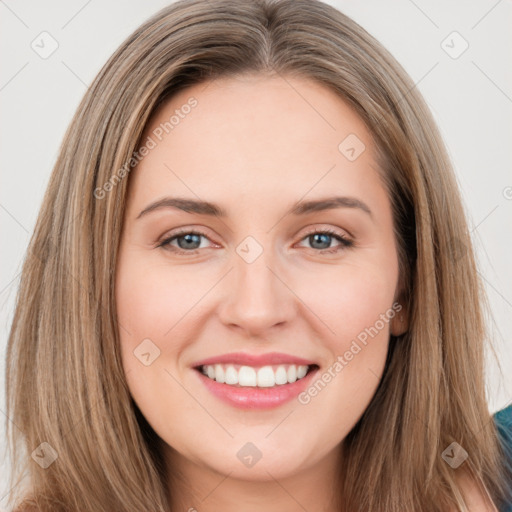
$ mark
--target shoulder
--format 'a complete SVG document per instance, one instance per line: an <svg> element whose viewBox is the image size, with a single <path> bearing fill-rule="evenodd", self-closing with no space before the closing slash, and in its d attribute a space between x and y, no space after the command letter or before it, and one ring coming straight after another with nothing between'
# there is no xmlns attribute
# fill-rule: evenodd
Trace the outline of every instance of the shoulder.
<svg viewBox="0 0 512 512"><path fill-rule="evenodd" d="M502 439L503 443L507 449L512 450L512 405L511 405L494 413L493 418Z"/></svg>
<svg viewBox="0 0 512 512"><path fill-rule="evenodd" d="M496 426L499 441L502 447L504 454L504 461L505 467L512 472L512 405L508 405L508 406L498 411L493 414L493 419ZM512 501L505 505L505 508L503 512L512 512Z"/></svg>
<svg viewBox="0 0 512 512"><path fill-rule="evenodd" d="M482 484L466 472L460 475L457 480L459 484L461 492L468 508L468 512L499 512L493 503L487 491Z"/></svg>
<svg viewBox="0 0 512 512"><path fill-rule="evenodd" d="M512 471L512 405L511 405L494 413L493 418L496 426L498 437L504 453L504 462L506 467ZM508 505L512 510L512 502Z"/></svg>

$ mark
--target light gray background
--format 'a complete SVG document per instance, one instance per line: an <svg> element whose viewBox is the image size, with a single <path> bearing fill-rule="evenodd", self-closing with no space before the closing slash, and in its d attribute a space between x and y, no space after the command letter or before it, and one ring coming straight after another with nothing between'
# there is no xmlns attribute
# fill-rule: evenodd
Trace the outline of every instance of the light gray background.
<svg viewBox="0 0 512 512"><path fill-rule="evenodd" d="M362 2L332 0L328 2L353 18L384 44L410 74L432 110L452 157L467 210L472 234L495 319L493 330L506 378L502 381L492 358L488 362L488 386L491 412L506 406L512 399L512 312L512 175L511 171L512 115L512 0L486 1L366 0ZM114 50L140 23L169 2L162 0L141 1L55 0L45 2L0 0L0 27L1 55L0 96L2 115L0 127L1 159L0 219L2 238L2 262L0 267L0 369L2 376L0 389L0 511L6 508L8 467L4 461L5 439L4 355L22 261L64 132L88 85ZM42 45L40 33L46 30L58 43L58 49L45 60L31 48L31 43ZM457 58L452 58L462 47L463 41L455 35L445 39L456 30L470 46Z"/></svg>

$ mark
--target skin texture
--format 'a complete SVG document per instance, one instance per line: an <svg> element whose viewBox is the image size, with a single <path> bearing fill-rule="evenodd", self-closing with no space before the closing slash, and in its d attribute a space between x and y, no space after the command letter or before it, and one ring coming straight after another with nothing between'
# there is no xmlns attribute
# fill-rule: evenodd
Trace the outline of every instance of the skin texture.
<svg viewBox="0 0 512 512"><path fill-rule="evenodd" d="M482 482L477 482L468 470L462 469L457 476L457 481L469 511L470 512L498 512L497 508L492 501ZM453 512L457 512L455 509Z"/></svg>
<svg viewBox="0 0 512 512"><path fill-rule="evenodd" d="M295 400L271 410L240 410L219 400L206 389L192 365L201 359L232 352L261 353L282 352L317 362L322 373L347 351L360 332L373 325L398 299L398 264L390 202L377 170L372 139L363 122L346 103L324 86L308 79L259 76L244 76L199 84L180 92L160 108L148 127L143 140L193 96L199 103L149 152L131 174L116 277L116 297L123 364L131 394L150 425L165 443L166 460L188 485L170 483L169 494L177 510L226 511L256 511L335 510L332 493L338 478L337 462L342 453L342 441L363 414L375 392L384 368L390 333L401 334L408 328L396 314L306 406ZM151 203L168 196L207 200L221 205L227 212L227 218L189 213L166 207L136 218ZM336 195L357 197L369 206L372 216L359 209L345 207L295 216L286 213L295 201L317 199ZM179 255L159 243L176 232L177 228L199 229L206 234L187 254ZM367 148L352 162L337 147L349 134L356 134ZM264 249L261 255L249 265L236 251L237 247L249 235ZM334 238L314 243L307 230L331 229L355 242L353 247L344 247ZM250 469L240 462L236 453L249 441L261 451L263 457ZM159 348L159 356L147 367L133 353L145 338ZM325 249L339 248L337 253L325 254ZM179 249L176 237L169 246Z"/></svg>

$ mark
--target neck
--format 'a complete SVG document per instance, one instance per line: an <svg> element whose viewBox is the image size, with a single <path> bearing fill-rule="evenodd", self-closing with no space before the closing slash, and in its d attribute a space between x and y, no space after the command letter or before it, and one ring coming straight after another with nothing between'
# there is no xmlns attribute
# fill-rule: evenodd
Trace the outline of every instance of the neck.
<svg viewBox="0 0 512 512"><path fill-rule="evenodd" d="M220 509L224 512L259 512L263 509L267 512L304 512L304 510L314 510L318 512L339 512L340 466L341 450L339 446L323 459L286 477L274 478L272 469L263 472L266 476L252 480L238 478L231 472L223 474L208 466L191 461L167 446L167 461L171 478L169 489L171 512L216 512Z"/></svg>

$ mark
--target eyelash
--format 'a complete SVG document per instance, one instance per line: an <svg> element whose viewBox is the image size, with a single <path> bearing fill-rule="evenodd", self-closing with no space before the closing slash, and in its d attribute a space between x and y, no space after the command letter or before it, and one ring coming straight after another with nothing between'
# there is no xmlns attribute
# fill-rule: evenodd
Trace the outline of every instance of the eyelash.
<svg viewBox="0 0 512 512"><path fill-rule="evenodd" d="M318 253L323 254L327 253L331 254L339 252L341 249L354 247L355 242L334 230L330 229L313 229L304 235L301 241L315 234L326 234L338 240L341 245L330 249L316 250ZM189 250L184 250L170 245L171 242L180 237L189 234L202 236L208 238L206 234L200 231L183 229L175 233L165 239L157 245L157 248L162 248L179 255L196 254L200 249Z"/></svg>

